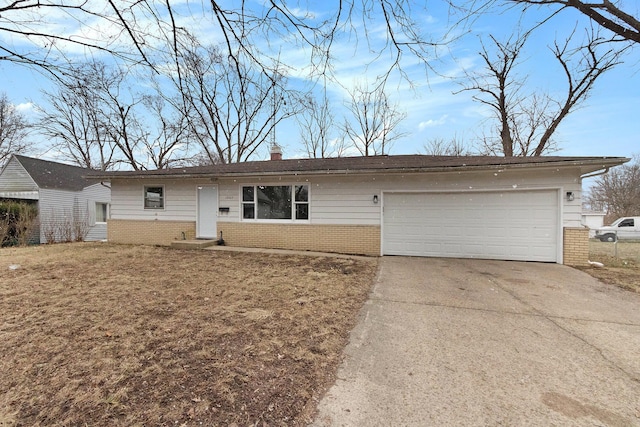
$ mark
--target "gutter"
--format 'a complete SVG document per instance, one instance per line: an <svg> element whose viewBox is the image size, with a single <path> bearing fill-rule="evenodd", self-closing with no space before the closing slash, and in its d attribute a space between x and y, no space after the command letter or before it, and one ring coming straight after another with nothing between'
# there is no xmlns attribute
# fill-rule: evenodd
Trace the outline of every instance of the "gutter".
<svg viewBox="0 0 640 427"><path fill-rule="evenodd" d="M537 169L565 167L577 167L602 164L601 160L575 160L568 162L564 162L512 163L481 165L470 165L426 167L390 168L344 169L260 171L254 172L226 172L178 173L138 173L117 175L118 173L99 175L88 175L87 177L101 180L124 179L166 179L247 177L264 176L299 175L309 176L332 175L367 175L383 173L393 174L412 173L447 172L458 172L482 170L511 169ZM609 160L609 165L602 165L600 169L605 170L593 175L594 176L605 173L612 167L625 163L631 159L625 158L620 158L613 161Z"/></svg>

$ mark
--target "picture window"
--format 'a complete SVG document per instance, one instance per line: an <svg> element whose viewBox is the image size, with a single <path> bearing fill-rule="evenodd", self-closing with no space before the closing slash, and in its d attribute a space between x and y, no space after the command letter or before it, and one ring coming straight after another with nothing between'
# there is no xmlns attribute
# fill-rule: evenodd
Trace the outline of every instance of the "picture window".
<svg viewBox="0 0 640 427"><path fill-rule="evenodd" d="M255 186L242 186L242 218L247 219L270 220L309 220L309 189L308 185L259 185Z"/></svg>

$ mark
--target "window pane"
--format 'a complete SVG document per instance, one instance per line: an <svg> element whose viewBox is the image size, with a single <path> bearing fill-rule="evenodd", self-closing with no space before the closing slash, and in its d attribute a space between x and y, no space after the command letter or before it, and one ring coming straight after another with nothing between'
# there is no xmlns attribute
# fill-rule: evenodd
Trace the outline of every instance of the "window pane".
<svg viewBox="0 0 640 427"><path fill-rule="evenodd" d="M245 186L247 187L243 187L242 192L243 202L253 202L254 200L254 187L252 186Z"/></svg>
<svg viewBox="0 0 640 427"><path fill-rule="evenodd" d="M297 203L296 206L296 219L299 220L307 220L309 219L308 214L308 204L306 203Z"/></svg>
<svg viewBox="0 0 640 427"><path fill-rule="evenodd" d="M96 217L95 221L98 222L106 222L107 220L107 204L103 203L96 203Z"/></svg>
<svg viewBox="0 0 640 427"><path fill-rule="evenodd" d="M255 212L254 205L253 203L249 204L244 203L246 204L243 204L243 219L254 219L255 217Z"/></svg>
<svg viewBox="0 0 640 427"><path fill-rule="evenodd" d="M295 186L295 201L298 202L308 202L308 186L306 185L301 185L299 186Z"/></svg>
<svg viewBox="0 0 640 427"><path fill-rule="evenodd" d="M257 215L258 219L292 219L291 186L256 186L257 206Z"/></svg>
<svg viewBox="0 0 640 427"><path fill-rule="evenodd" d="M144 208L163 208L164 205L163 200L163 187L145 187L145 195Z"/></svg>

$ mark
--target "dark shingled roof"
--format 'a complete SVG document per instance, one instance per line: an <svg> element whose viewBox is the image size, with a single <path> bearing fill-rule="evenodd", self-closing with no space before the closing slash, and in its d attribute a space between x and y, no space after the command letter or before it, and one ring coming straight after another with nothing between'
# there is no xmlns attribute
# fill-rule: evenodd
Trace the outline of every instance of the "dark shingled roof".
<svg viewBox="0 0 640 427"><path fill-rule="evenodd" d="M88 186L95 184L98 180L84 177L94 170L85 168L44 160L18 155L13 155L16 159L23 167L35 182L39 188L79 191Z"/></svg>
<svg viewBox="0 0 640 427"><path fill-rule="evenodd" d="M487 169L505 167L592 165L592 169L604 168L618 165L630 160L622 157L567 157L555 156L533 157L466 156L395 155L391 156L383 156L327 158L323 159L296 159L257 161L214 165L143 171L119 171L109 172L93 171L87 176L105 179L139 177L159 177L240 176L286 174L326 174L388 172L409 172L476 169Z"/></svg>

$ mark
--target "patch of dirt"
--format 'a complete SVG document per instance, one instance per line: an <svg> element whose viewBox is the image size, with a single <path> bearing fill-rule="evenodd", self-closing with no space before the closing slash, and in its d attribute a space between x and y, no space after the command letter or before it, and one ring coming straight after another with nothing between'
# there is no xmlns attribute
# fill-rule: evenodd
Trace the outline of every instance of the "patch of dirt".
<svg viewBox="0 0 640 427"><path fill-rule="evenodd" d="M581 267L580 269L597 278L603 282L614 285L631 291L640 293L640 242L626 242L622 241L617 243L608 243L596 241L590 241L590 260L604 264L604 268L590 267Z"/></svg>
<svg viewBox="0 0 640 427"><path fill-rule="evenodd" d="M343 350L358 313L369 292L377 270L376 260L274 255L213 251L182 251L165 248L125 246L103 244L68 244L23 248L4 248L0 254L0 426L144 426L194 426L198 425L275 426L307 425L321 396L332 383Z"/></svg>

